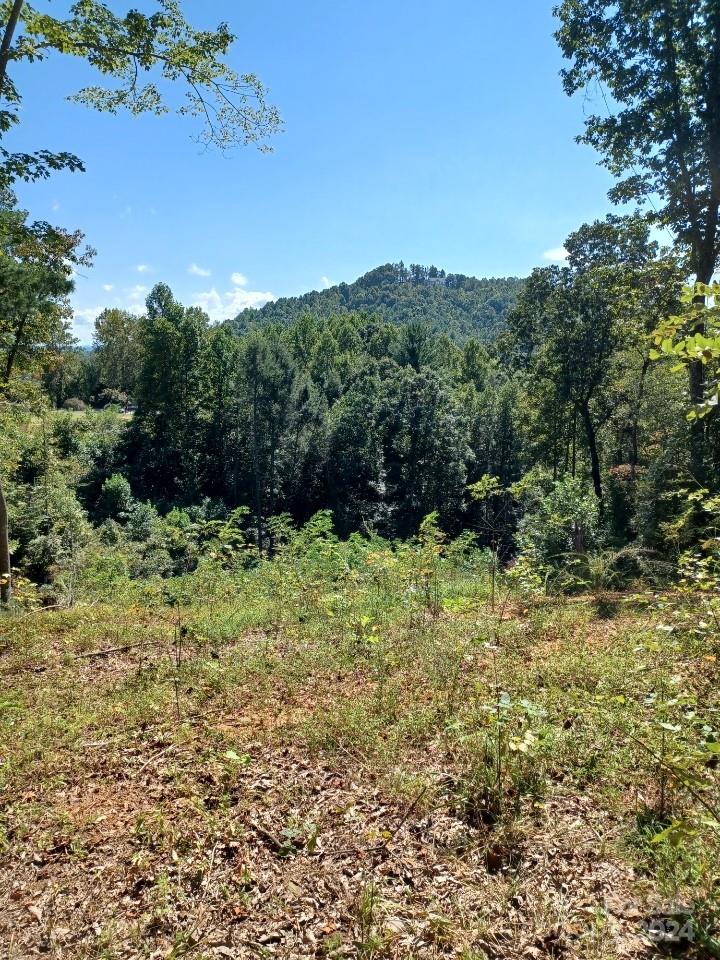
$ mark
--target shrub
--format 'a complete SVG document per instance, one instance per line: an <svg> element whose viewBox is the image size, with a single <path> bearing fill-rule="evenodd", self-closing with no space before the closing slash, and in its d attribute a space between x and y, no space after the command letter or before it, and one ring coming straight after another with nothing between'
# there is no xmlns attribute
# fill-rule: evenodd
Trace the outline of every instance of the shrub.
<svg viewBox="0 0 720 960"><path fill-rule="evenodd" d="M531 500L519 525L517 541L522 552L532 552L542 564L562 565L568 554L582 554L599 549L602 540L599 524L599 508L597 500L593 494L588 492L584 484L577 478L567 477L553 483L552 488L546 495Z"/></svg>
<svg viewBox="0 0 720 960"><path fill-rule="evenodd" d="M144 503L133 500L127 512L127 529L129 538L136 542L142 542L150 540L153 535L159 516L154 506L148 502Z"/></svg>
<svg viewBox="0 0 720 960"><path fill-rule="evenodd" d="M82 442L88 431L87 418L77 418L67 414L58 414L53 426L53 436L59 455L63 458L68 459L79 454L82 446Z"/></svg>
<svg viewBox="0 0 720 960"><path fill-rule="evenodd" d="M76 397L66 398L62 405L64 410L80 412L84 412L87 408L85 402L79 398Z"/></svg>
<svg viewBox="0 0 720 960"><path fill-rule="evenodd" d="M92 532L84 512L73 492L55 478L50 478L47 482L26 488L12 505L14 520L13 528L17 539L16 559L21 569L34 581L40 583L51 583L63 569L76 566L80 561L83 549L91 540Z"/></svg>
<svg viewBox="0 0 720 960"><path fill-rule="evenodd" d="M115 473L102 484L99 508L100 514L106 518L111 518L123 520L127 518L135 503L130 484L123 475Z"/></svg>
<svg viewBox="0 0 720 960"><path fill-rule="evenodd" d="M114 389L106 388L100 392L96 399L97 405L103 408L117 406L123 409L129 402L129 398L127 394L121 391Z"/></svg>

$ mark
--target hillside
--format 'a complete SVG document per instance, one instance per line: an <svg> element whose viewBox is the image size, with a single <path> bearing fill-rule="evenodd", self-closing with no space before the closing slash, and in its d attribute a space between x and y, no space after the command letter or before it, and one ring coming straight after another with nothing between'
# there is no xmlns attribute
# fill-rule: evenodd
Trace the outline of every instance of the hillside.
<svg viewBox="0 0 720 960"><path fill-rule="evenodd" d="M322 291L313 291L297 297L282 298L267 304L259 310L246 309L235 318L234 327L240 333L257 324L279 323L286 326L305 313L326 317L346 312L362 311L382 315L385 319L398 324L420 321L426 323L436 332L443 332L459 341L473 334L489 340L504 327L506 316L518 297L524 281L517 278L489 278L481 279L413 265L408 269L402 263L383 265L367 273L351 284L343 283Z"/></svg>

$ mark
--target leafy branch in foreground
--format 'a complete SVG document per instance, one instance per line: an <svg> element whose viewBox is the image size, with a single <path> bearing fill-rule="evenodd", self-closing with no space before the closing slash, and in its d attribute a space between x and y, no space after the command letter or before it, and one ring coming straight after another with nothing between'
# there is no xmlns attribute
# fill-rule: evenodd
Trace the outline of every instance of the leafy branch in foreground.
<svg viewBox="0 0 720 960"><path fill-rule="evenodd" d="M258 143L263 150L269 149L266 140L281 128L278 110L267 102L265 87L253 73L238 74L224 60L236 38L224 22L214 30L196 30L187 23L177 0L160 0L157 12L147 15L133 9L120 17L99 0L76 0L66 20L51 16L20 0L0 2L0 16L5 25L0 47L0 136L19 123L22 95L12 76L13 65L43 61L51 51L84 59L110 81L107 85L91 85L80 90L70 99L101 111L115 113L125 108L135 115L146 113L160 115L171 111L201 119L200 142L226 149L238 144ZM2 147L0 151L0 174L6 183L15 179L38 180L58 169L82 169L82 162L71 153L42 150L33 153L11 152ZM185 88L184 100L174 104L168 91L179 84Z"/></svg>
<svg viewBox="0 0 720 960"><path fill-rule="evenodd" d="M651 360L657 360L667 357L677 358L679 362L674 369L678 370L690 364L700 364L704 370L703 385L704 391L687 415L688 420L702 419L717 411L720 400L720 307L718 300L720 285L716 282L711 284L698 283L686 289L683 295L683 310L679 315L671 316L654 331L653 336L655 347L649 354Z"/></svg>

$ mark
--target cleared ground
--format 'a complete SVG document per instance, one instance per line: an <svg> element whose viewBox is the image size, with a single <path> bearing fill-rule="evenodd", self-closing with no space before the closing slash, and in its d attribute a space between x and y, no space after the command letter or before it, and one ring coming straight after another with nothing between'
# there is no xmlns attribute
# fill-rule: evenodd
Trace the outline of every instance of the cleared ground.
<svg viewBox="0 0 720 960"><path fill-rule="evenodd" d="M84 603L69 611L30 612L0 621L3 851L0 861L0 942L7 957L297 957L630 958L662 954L643 931L653 918L686 903L693 923L685 956L715 956L712 937L720 871L716 835L709 828L675 846L651 842L661 828L697 804L663 768L661 751L688 739L701 713L705 723L718 713L717 664L707 645L691 635L658 644L665 615L655 597L532 599L497 587L494 602L483 571L401 566L389 555L366 558L339 576L291 563L219 582L194 582L191 599L153 595L114 603Z"/></svg>

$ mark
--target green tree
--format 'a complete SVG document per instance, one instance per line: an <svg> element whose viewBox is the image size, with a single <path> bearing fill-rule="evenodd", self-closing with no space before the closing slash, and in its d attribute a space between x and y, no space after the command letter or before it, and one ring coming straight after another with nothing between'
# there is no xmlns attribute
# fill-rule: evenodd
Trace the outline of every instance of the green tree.
<svg viewBox="0 0 720 960"><path fill-rule="evenodd" d="M247 412L250 444L253 497L258 549L262 552L266 546L265 520L274 513L278 497L279 462L285 442L291 430L293 411L293 395L296 385L297 372L291 353L276 331L272 329L264 332L256 332L249 335L243 347L240 386L242 393L242 408Z"/></svg>
<svg viewBox="0 0 720 960"><path fill-rule="evenodd" d="M79 265L88 265L94 251L80 248L83 238L80 232L71 233L44 222L27 223L27 214L9 206L7 202L0 207L0 298L4 306L0 323L0 353L2 360L0 371L0 388L7 385L17 367L27 369L38 364L44 353L55 343L68 342L64 335L70 315L69 295L73 289L73 269Z"/></svg>
<svg viewBox="0 0 720 960"><path fill-rule="evenodd" d="M266 102L264 87L253 74L238 75L222 61L235 38L224 23L214 31L196 31L184 20L178 0L159 0L159 9L149 16L131 8L124 17L117 16L100 0L79 0L71 5L68 18L61 19L39 11L23 0L1 0L0 11L0 190L17 179L38 180L59 169L82 170L82 161L69 151L55 152L42 148L33 152L11 151L5 145L5 135L21 121L22 94L14 67L42 62L53 52L82 58L110 81L110 85L85 87L73 99L102 111L163 114L169 110L168 90L183 84L187 97L177 112L202 119L201 140L224 148L239 143L259 142L265 150L267 138L281 127L277 110ZM33 320L63 322L62 299L69 289L44 277L32 257L29 263L12 253L3 258L2 273L6 329L0 333L8 343L4 378L8 381L21 348L29 342ZM0 569L10 568L8 514L3 490L0 486ZM24 234L41 242L50 240L56 250L69 236L42 225ZM77 242L65 252L64 261L72 260ZM3 576L3 590L8 600L10 587ZM17 224L10 224L10 234L17 233ZM7 235L7 219L2 234Z"/></svg>
<svg viewBox="0 0 720 960"><path fill-rule="evenodd" d="M677 0L661 3L650 0L564 0L555 10L562 24L556 35L563 54L572 63L562 74L567 94L598 85L601 91L602 113L588 115L581 141L598 149L603 163L618 180L609 195L616 202L640 201L653 205L651 217L671 230L688 252L689 266L699 282L709 283L717 264L720 246L720 8L715 0ZM702 363L690 363L690 392L693 403L702 402Z"/></svg>
<svg viewBox="0 0 720 960"><path fill-rule="evenodd" d="M610 216L604 220L584 225L567 238L568 266L537 269L529 280L510 323L516 340L516 356L530 368L532 401L529 406L529 434L535 452L552 468L554 478L568 470L575 476L579 428L585 436L594 490L601 502L603 497L600 428L614 415L616 427L627 437L628 456L620 462L630 463L633 476L639 460L639 425L650 361L649 335L680 293L681 269L651 238L647 219L636 214L624 217Z"/></svg>
<svg viewBox="0 0 720 960"><path fill-rule="evenodd" d="M619 462L630 464L633 478L639 462L640 422L651 359L650 336L662 319L678 307L683 283L683 269L671 252L660 248L657 242L651 239L649 218L636 213L628 216L608 215L604 220L584 225L570 235L565 243L570 267L575 271L601 270L608 297L613 300L617 318L616 329L617 347L613 380L606 392L614 411L626 410L625 424L616 423L629 445L627 456Z"/></svg>
<svg viewBox="0 0 720 960"><path fill-rule="evenodd" d="M169 287L158 283L147 298L147 313L139 324L139 338L142 360L137 387L138 409L133 421L133 435L137 445L141 488L146 491L172 500L178 496L184 501L192 503L200 488L200 473L202 430L203 378L202 362L209 321L206 315L197 307L185 308L175 300Z"/></svg>
<svg viewBox="0 0 720 960"><path fill-rule="evenodd" d="M234 507L239 505L239 478L240 456L234 441L241 416L238 397L238 383L241 342L230 330L227 324L208 330L202 357L203 405L205 413L203 452L203 489L212 496L222 497Z"/></svg>
<svg viewBox="0 0 720 960"><path fill-rule="evenodd" d="M96 319L93 339L99 375L103 386L134 397L140 357L138 340L139 318L127 311L115 308L110 308L102 311Z"/></svg>
<svg viewBox="0 0 720 960"><path fill-rule="evenodd" d="M429 327L422 323L413 321L403 327L399 338L397 360L402 365L408 365L417 371L428 365L432 365L434 358L435 339Z"/></svg>
<svg viewBox="0 0 720 960"><path fill-rule="evenodd" d="M363 524L370 526L384 521L383 501L385 490L385 468L383 444L383 432L380 421L382 387L375 364L358 378L331 409L329 417L328 464L328 497L336 523L343 534L349 534Z"/></svg>
<svg viewBox="0 0 720 960"><path fill-rule="evenodd" d="M384 459L388 506L393 514L393 527L398 536L406 537L416 533L423 518L436 510L445 525L457 523L462 508L467 475L466 465L469 457L467 424L462 409L449 388L433 370L422 370L417 372L409 365L398 371L388 384L382 402L381 421L384 433Z"/></svg>
<svg viewBox="0 0 720 960"><path fill-rule="evenodd" d="M11 392L11 379L18 368L25 370L36 370L41 360L71 342L68 331L69 302L68 297L73 288L72 273L74 266L89 263L93 251L80 249L82 234L65 231L43 222L27 223L27 214L14 208L14 199L4 189L0 201L0 297L3 307L0 325L0 391L7 397ZM4 488L0 482L0 602L7 603L11 597L9 514Z"/></svg>
<svg viewBox="0 0 720 960"><path fill-rule="evenodd" d="M536 347L533 363L536 378L549 381L559 400L570 405L573 418L579 417L584 430L589 454L593 487L598 500L602 502L603 494L597 430L592 408L593 400L607 381L611 358L616 347L616 329L613 305L607 295L607 281L599 270L576 274L569 268L544 268L537 283L530 284L521 299L522 307L519 319L521 336L526 317L534 311Z"/></svg>

